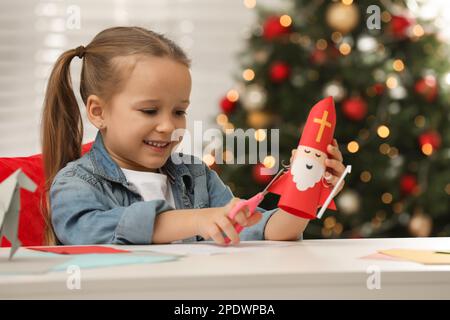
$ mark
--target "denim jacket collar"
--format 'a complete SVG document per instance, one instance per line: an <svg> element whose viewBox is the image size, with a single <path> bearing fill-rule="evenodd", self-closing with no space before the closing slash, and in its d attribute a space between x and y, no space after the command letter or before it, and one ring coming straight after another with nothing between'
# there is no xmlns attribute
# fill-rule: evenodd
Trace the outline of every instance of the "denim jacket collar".
<svg viewBox="0 0 450 320"><path fill-rule="evenodd" d="M119 166L112 159L108 153L104 145L101 133L98 132L90 152L89 153L94 169L94 173L108 180L126 185L127 181L125 176ZM172 161L170 156L161 169L162 172L168 176L168 177L172 184L179 176L189 189L192 187L194 178L185 164L175 165Z"/></svg>

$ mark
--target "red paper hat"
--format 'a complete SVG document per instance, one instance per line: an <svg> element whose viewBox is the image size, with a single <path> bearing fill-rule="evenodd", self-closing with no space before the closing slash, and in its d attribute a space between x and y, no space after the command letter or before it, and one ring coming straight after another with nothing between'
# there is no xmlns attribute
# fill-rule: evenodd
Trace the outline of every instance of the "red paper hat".
<svg viewBox="0 0 450 320"><path fill-rule="evenodd" d="M336 113L333 98L330 96L320 101L312 107L307 120L305 124L299 145L303 145L320 150L325 153L327 153L327 145L331 144L334 134L336 119Z"/></svg>

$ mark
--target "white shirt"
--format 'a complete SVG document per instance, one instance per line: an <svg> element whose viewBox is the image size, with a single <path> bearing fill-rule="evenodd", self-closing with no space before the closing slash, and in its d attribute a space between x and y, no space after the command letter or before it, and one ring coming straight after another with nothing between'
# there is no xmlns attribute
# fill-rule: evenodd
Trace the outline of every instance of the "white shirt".
<svg viewBox="0 0 450 320"><path fill-rule="evenodd" d="M144 201L157 200L166 200L175 210L176 208L172 191L171 187L165 174L159 173L141 171L137 171L128 169L121 168L128 182L133 184L137 189L140 195L143 197Z"/></svg>

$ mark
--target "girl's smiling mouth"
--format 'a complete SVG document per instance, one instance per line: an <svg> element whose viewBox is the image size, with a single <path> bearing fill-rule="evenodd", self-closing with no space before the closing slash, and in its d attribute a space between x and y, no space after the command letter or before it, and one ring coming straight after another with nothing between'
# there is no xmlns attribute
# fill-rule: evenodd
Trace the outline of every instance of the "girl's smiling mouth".
<svg viewBox="0 0 450 320"><path fill-rule="evenodd" d="M149 140L143 140L144 144L151 148L154 151L159 152L163 152L168 149L168 148L171 144L171 141L167 141Z"/></svg>

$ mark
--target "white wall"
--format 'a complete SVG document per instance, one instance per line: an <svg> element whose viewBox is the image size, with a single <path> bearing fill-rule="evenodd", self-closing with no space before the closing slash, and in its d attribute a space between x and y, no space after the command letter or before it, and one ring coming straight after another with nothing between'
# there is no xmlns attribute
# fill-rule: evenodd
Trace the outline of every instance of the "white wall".
<svg viewBox="0 0 450 320"><path fill-rule="evenodd" d="M193 85L188 128L192 128L193 120L203 120L206 127L215 125L214 118L218 111L218 101L233 85L232 73L238 71L235 53L243 48L245 35L249 27L254 25L254 11L245 7L242 0L50 0L46 1L18 0L1 0L0 5L0 156L23 156L40 152L40 134L39 129L44 92L51 66L62 51L81 45L86 45L95 34L105 28L116 25L139 25L165 34L178 43L185 49L193 61L192 69ZM75 90L78 96L80 60L74 59L72 63L72 71ZM85 141L91 141L97 131L85 120ZM80 9L80 29L76 28L74 13ZM276 4L280 1L267 1L262 2Z"/></svg>

